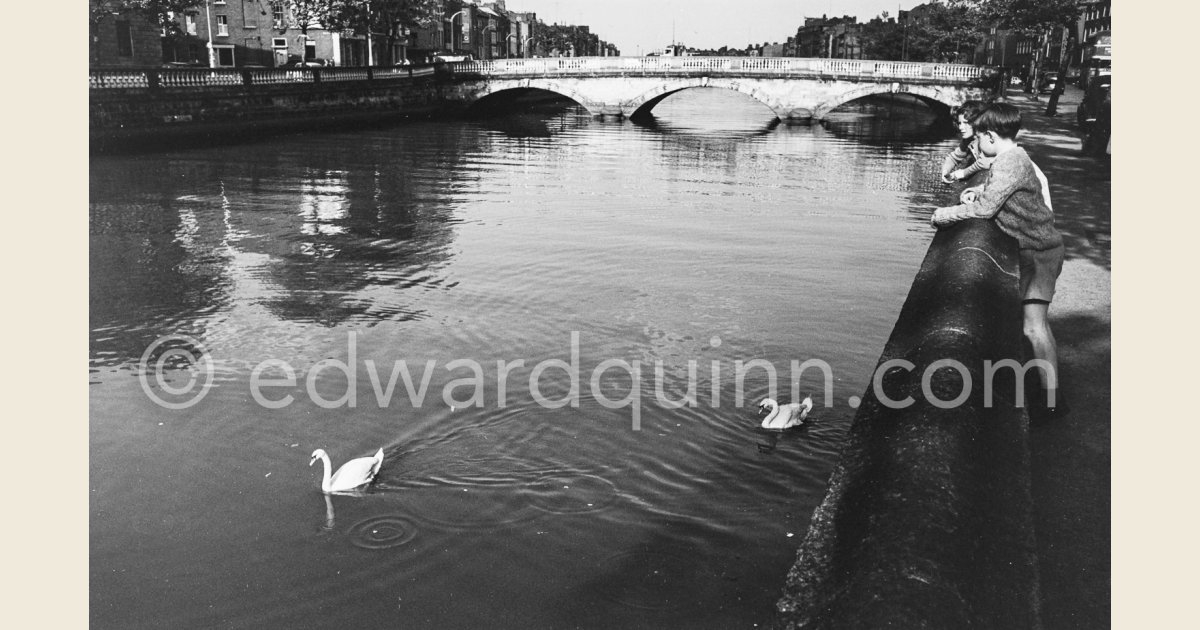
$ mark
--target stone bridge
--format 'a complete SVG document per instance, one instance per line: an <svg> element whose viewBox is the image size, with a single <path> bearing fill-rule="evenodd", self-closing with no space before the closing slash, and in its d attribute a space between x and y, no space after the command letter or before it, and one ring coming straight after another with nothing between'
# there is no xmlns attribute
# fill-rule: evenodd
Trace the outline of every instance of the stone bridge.
<svg viewBox="0 0 1200 630"><path fill-rule="evenodd" d="M980 99L995 94L1000 75L991 67L953 64L807 58L709 57L571 57L497 60L449 64L447 68L456 81L450 97L476 107L487 107L490 99L512 94L517 90L544 90L570 98L594 115L636 118L648 114L658 102L681 90L702 87L729 89L746 94L764 104L783 120L818 120L843 103L875 94L907 93L939 108L950 108L970 99Z"/></svg>

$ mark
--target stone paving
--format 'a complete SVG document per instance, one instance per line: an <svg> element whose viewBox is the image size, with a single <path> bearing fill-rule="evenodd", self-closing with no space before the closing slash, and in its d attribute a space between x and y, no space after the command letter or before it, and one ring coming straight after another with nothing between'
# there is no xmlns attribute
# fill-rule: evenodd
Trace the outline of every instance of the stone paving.
<svg viewBox="0 0 1200 630"><path fill-rule="evenodd" d="M1111 169L1108 159L1083 155L1075 114L1083 92L1069 85L1054 118L1044 116L1047 95L1033 102L1028 95L1011 90L1008 100L1022 110L1024 125L1018 140L1048 176L1058 227L1066 240L1067 257L1050 313L1052 328L1058 342L1061 381L1072 410L1068 416L1031 432L1032 484L1040 566L1043 623L1046 630L1110 628L1111 566L1110 474L1111 452Z"/></svg>

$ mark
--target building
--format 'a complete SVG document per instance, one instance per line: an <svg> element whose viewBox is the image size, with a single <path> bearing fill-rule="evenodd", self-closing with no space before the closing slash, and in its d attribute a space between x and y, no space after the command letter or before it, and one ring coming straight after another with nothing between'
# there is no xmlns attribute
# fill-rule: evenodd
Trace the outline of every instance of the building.
<svg viewBox="0 0 1200 630"><path fill-rule="evenodd" d="M772 43L764 42L762 46L759 49L759 56L766 57L784 57L784 44L777 42Z"/></svg>
<svg viewBox="0 0 1200 630"><path fill-rule="evenodd" d="M364 65L367 60L365 36L328 31L319 24L300 23L286 9L285 3L266 0L206 0L194 9L171 15L172 26L162 28L140 13L103 15L96 19L94 8L102 2L92 1L93 12L90 63L91 67L157 67L164 64L209 67L278 67L290 62L319 60L334 65Z"/></svg>
<svg viewBox="0 0 1200 630"><path fill-rule="evenodd" d="M440 53L464 55L483 60L509 58L559 56L611 56L619 54L618 50L591 32L588 26L564 25L547 25L537 18L536 13L508 11L503 0L482 4L449 0L441 5L442 18L427 26L414 28L411 34L412 45L408 52L409 59L419 60Z"/></svg>
<svg viewBox="0 0 1200 630"><path fill-rule="evenodd" d="M862 59L861 33L862 25L857 23L856 18L850 18L850 21L843 21L826 29L826 34L829 39L829 57L843 59Z"/></svg>
<svg viewBox="0 0 1200 630"><path fill-rule="evenodd" d="M1011 68L1015 75L1024 79L1039 47L1039 39L1022 35L1006 30L992 27L976 48L972 62L978 65L987 65Z"/></svg>
<svg viewBox="0 0 1200 630"><path fill-rule="evenodd" d="M1086 89L1089 82L1096 77L1111 74L1112 47L1111 0L1105 0L1101 2L1087 2L1080 17L1078 38L1080 43L1080 50L1077 58L1081 70L1080 79L1080 87Z"/></svg>
<svg viewBox="0 0 1200 630"><path fill-rule="evenodd" d="M139 12L112 13L106 0L88 0L91 20L90 65L94 67L157 67L163 64L209 67L279 67L303 62L336 66L392 65L405 61L424 62L436 54L453 53L481 60L554 55L619 56L616 47L602 40L586 26L545 26L533 12L507 12L504 0L480 4L458 0L443 0L437 4L437 17L422 24L371 24L369 35L365 29L333 29L289 10L287 2L268 0L204 0L193 9L170 15L173 26L165 29Z"/></svg>
<svg viewBox="0 0 1200 630"><path fill-rule="evenodd" d="M1086 2L1081 15L1079 40L1083 42L1089 40L1099 33L1112 30L1111 19L1111 0L1105 0L1097 2Z"/></svg>
<svg viewBox="0 0 1200 630"><path fill-rule="evenodd" d="M824 28L827 18L823 16L819 18L805 18L804 24L799 27L794 38L796 55L800 57L822 57L826 55Z"/></svg>
<svg viewBox="0 0 1200 630"><path fill-rule="evenodd" d="M162 47L162 29L143 14L129 11L111 11L108 5L98 0L89 0L89 66L93 68L140 68L160 66L163 62Z"/></svg>
<svg viewBox="0 0 1200 630"><path fill-rule="evenodd" d="M791 39L791 49L796 57L822 57L862 59L862 48L860 39L861 29L856 16L846 16L830 18L824 15L819 18L806 18L804 24L798 28L795 37Z"/></svg>

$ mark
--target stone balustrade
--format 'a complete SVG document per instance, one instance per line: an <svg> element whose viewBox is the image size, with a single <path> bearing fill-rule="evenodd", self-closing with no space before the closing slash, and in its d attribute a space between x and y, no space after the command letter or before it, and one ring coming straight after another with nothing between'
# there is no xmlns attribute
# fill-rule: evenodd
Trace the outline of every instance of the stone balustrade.
<svg viewBox="0 0 1200 630"><path fill-rule="evenodd" d="M225 87L353 81L400 80L431 76L435 73L435 66L324 68L169 68L138 70L90 70L89 87L94 90L103 89L144 89Z"/></svg>
<svg viewBox="0 0 1200 630"><path fill-rule="evenodd" d="M577 76L749 76L774 78L832 76L844 79L865 79L930 80L948 84L975 84L996 74L992 68L972 65L813 58L766 57L656 57L566 57L477 61L417 66L325 68L170 68L139 70L91 70L89 84L91 89L146 89L298 83L408 79L432 75L440 70L449 74L506 78L572 75Z"/></svg>
<svg viewBox="0 0 1200 630"><path fill-rule="evenodd" d="M569 57L493 60L456 63L451 66L454 73L478 74L493 77L538 76L572 74L586 74L596 76L659 75L676 75L702 73L715 76L726 75L749 75L774 77L828 75L902 79L925 78L952 83L977 81L994 73L990 67L972 65L812 58L770 57Z"/></svg>

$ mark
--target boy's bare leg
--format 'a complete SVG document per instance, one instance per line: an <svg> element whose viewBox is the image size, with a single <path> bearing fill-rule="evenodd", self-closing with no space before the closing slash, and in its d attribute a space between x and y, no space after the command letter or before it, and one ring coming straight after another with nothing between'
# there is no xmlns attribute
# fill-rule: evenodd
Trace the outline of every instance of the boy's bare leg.
<svg viewBox="0 0 1200 630"><path fill-rule="evenodd" d="M1043 360L1053 367L1049 370L1037 369L1038 377L1047 398L1043 401L1035 401L1039 406L1043 405L1052 408L1056 406L1058 397L1058 382L1057 373L1058 367L1056 343L1048 323L1048 303L1025 303L1023 307L1024 313L1024 334L1030 342L1034 358Z"/></svg>

